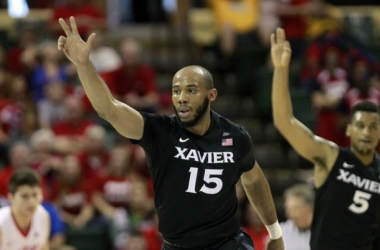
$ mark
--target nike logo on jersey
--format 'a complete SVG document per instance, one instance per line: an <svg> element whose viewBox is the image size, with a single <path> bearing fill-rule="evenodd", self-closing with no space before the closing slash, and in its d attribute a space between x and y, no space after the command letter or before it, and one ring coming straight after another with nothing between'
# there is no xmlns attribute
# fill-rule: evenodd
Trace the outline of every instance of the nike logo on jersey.
<svg viewBox="0 0 380 250"><path fill-rule="evenodd" d="M355 167L354 165L350 164L349 164L346 162L343 163L343 168L351 169Z"/></svg>
<svg viewBox="0 0 380 250"><path fill-rule="evenodd" d="M350 182L353 186L364 189L364 190L379 194L380 194L380 183L372 180L363 178L352 173L344 170L345 169L339 169L340 173L340 175L336 179L345 183L350 184Z"/></svg>
<svg viewBox="0 0 380 250"><path fill-rule="evenodd" d="M173 157L176 158L189 161L191 161L190 160L203 163L234 163L234 158L233 160L234 155L233 152L201 152L197 150L193 149L183 148L179 147L175 147L177 150L178 154Z"/></svg>
<svg viewBox="0 0 380 250"><path fill-rule="evenodd" d="M229 132L225 132L224 131L223 136L229 136L231 134Z"/></svg>
<svg viewBox="0 0 380 250"><path fill-rule="evenodd" d="M180 138L179 137L179 141L182 143L183 143L189 140L189 138L184 139Z"/></svg>

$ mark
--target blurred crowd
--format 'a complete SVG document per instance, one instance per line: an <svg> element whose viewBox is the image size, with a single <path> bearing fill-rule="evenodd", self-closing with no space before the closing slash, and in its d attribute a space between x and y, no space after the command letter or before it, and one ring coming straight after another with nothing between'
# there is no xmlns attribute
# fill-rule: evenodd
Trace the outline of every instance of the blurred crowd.
<svg viewBox="0 0 380 250"><path fill-rule="evenodd" d="M113 128L94 112L77 77L75 69L57 49L56 41L62 32L57 20L61 17L67 20L69 16L75 16L81 36L85 39L94 31L97 35L90 58L116 98L141 111L164 114L172 114L170 90L158 88L158 69L143 60L144 44L134 37L124 37L116 42L107 40L108 34L128 25L147 23L160 23L188 32L193 46L199 48L208 64L211 53L211 70L228 94L251 99L253 103L260 103L260 98L267 96L258 85L259 75L272 70L269 60L269 35L278 26L283 27L291 44L293 55L292 67L293 87L307 92L316 114L315 130L317 134L342 146L348 146L344 131L350 108L359 101L368 100L380 104L380 82L378 61L372 44L366 44L367 40L352 36L334 14L335 7L318 0L180 0L145 1L29 0L30 9L51 9L51 16L41 25L21 19L14 35L1 36L0 48L0 193L2 204L7 204L7 183L15 168L30 167L38 171L43 180L44 205L52 215L51 249L75 249L75 235L84 230L96 229L104 237L104 249L127 250L160 250L162 242L157 226L152 183L143 150L117 134ZM295 186L284 193L282 225L291 242L308 242L312 211L313 192L309 184ZM255 241L255 250L263 250L268 236L265 228L249 204L240 185L237 185L241 222ZM258 112L260 120L269 116ZM6 8L6 1L0 1L0 7ZM295 244L286 249L300 249Z"/></svg>

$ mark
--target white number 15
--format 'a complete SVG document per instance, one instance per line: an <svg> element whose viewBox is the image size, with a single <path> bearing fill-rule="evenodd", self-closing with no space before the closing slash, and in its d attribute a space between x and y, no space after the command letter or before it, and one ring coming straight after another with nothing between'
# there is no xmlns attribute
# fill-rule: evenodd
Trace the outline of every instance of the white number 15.
<svg viewBox="0 0 380 250"><path fill-rule="evenodd" d="M223 183L221 179L217 177L212 177L212 175L215 176L222 175L223 171L223 169L205 169L205 173L203 179L207 184L214 183L216 187L210 188L208 187L204 184L199 191L208 194L214 194L219 193L223 186ZM198 169L199 168L191 167L189 171L190 173L188 188L185 192L192 193L197 193L195 189L197 178L198 173Z"/></svg>

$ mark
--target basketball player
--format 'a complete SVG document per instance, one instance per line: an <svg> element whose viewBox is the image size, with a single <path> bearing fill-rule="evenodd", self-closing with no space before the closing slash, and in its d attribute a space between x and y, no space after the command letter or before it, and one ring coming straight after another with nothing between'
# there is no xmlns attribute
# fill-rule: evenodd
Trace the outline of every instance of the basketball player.
<svg viewBox="0 0 380 250"><path fill-rule="evenodd" d="M8 197L10 201L11 205L0 209L0 250L49 250L50 217L48 213L40 204L42 200L42 195L39 178L33 170L25 168L16 170L11 177L8 185L9 191Z"/></svg>
<svg viewBox="0 0 380 250"><path fill-rule="evenodd" d="M299 154L314 164L314 178L316 189L316 195L310 242L311 250L372 250L373 239L377 225L376 219L380 211L380 204L379 161L375 151L380 137L380 119L378 106L370 102L362 102L353 107L350 121L346 130L346 135L350 138L351 144L350 148L340 148L336 144L316 136L293 116L288 83L288 78L291 50L283 29L277 29L276 37L273 33L271 39L271 52L274 68L272 102L274 123L282 134Z"/></svg>
<svg viewBox="0 0 380 250"><path fill-rule="evenodd" d="M71 29L62 18L59 21L67 37L58 38L58 47L75 65L84 88L93 106L99 115L111 123L119 133L142 146L146 152L148 164L153 178L155 194L155 200L159 221L159 229L164 239L163 249L222 249L226 250L241 249L253 250L253 243L249 236L239 229L235 184L241 178L248 197L268 229L271 237L267 245L267 250L283 250L282 236L268 183L253 155L253 147L251 139L246 130L210 110L210 103L216 99L217 91L213 86L213 78L207 70L198 66L189 66L178 71L173 78L172 97L176 115L171 116L140 113L128 106L114 99L106 85L100 78L88 57L95 34L92 34L85 43L79 36L74 18L70 18Z"/></svg>

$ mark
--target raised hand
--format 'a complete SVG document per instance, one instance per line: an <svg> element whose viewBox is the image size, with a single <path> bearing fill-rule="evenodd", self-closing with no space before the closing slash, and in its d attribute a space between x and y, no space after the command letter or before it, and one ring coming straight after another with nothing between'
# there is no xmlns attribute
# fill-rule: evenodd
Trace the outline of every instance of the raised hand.
<svg viewBox="0 0 380 250"><path fill-rule="evenodd" d="M95 33L93 33L88 37L87 42L83 41L78 32L77 24L76 23L74 17L70 17L70 23L71 27L68 26L65 21L60 17L59 22L67 37L61 35L58 40L58 49L63 51L68 59L75 65L87 62L89 60L89 56L95 36Z"/></svg>
<svg viewBox="0 0 380 250"><path fill-rule="evenodd" d="M290 62L291 54L291 50L289 42L286 39L284 30L280 28L277 28L276 32L276 36L275 34L271 34L271 55L273 64L275 68L281 68L288 67Z"/></svg>

